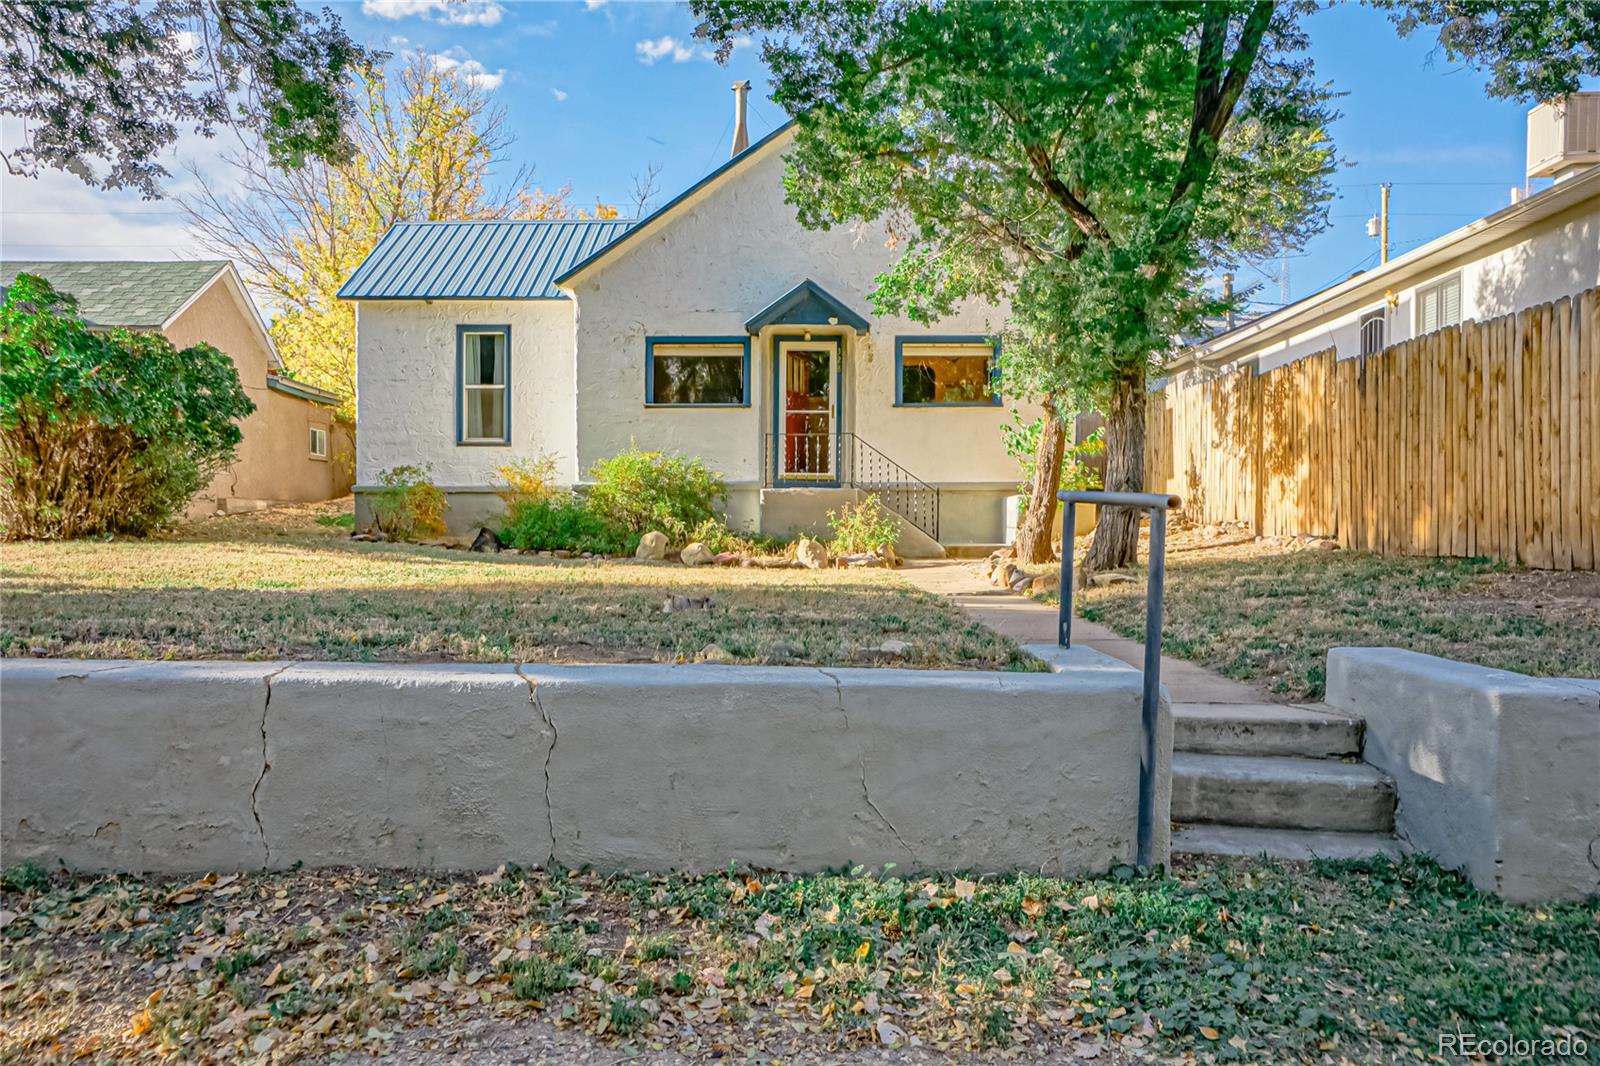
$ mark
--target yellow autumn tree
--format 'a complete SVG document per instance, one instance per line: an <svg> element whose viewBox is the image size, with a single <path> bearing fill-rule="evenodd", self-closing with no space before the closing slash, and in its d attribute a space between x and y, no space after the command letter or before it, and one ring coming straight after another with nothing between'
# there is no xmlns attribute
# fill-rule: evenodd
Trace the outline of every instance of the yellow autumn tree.
<svg viewBox="0 0 1600 1066"><path fill-rule="evenodd" d="M296 379L338 394L352 415L355 386L355 328L353 307L335 297L339 288L390 227L398 222L449 219L538 219L616 217L616 208L597 204L586 212L571 206L569 186L551 192L538 187L525 167L496 182L496 173L512 140L505 128L505 114L469 72L414 54L393 70L373 69L359 76L354 156L344 165L312 164L290 173L271 168L264 153L241 152L228 158L234 180L228 188L196 172L198 193L178 198L194 232L207 249L238 262L250 283L267 293L276 310L270 330L287 369Z"/></svg>

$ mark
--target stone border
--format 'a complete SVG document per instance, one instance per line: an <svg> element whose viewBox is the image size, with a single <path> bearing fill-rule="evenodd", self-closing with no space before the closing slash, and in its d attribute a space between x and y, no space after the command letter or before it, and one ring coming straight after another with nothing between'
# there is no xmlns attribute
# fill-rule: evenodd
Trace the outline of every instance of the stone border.
<svg viewBox="0 0 1600 1066"><path fill-rule="evenodd" d="M62 860L74 867L172 873L228 868L356 865L480 870L507 861L616 869L706 871L733 863L790 870L893 863L900 869L1039 870L1060 875L1101 870L1132 859L1137 813L1140 674L1089 649L1028 648L1057 671L1051 674L703 665L566 666L4 660L0 676L5 718L0 757L5 862ZM1171 727L1164 701L1157 855L1166 861Z"/></svg>
<svg viewBox="0 0 1600 1066"><path fill-rule="evenodd" d="M1328 655L1327 703L1366 719L1365 759L1393 776L1398 796L1397 834L1444 865L1462 869L1478 888L1525 902L1600 894L1600 681L1533 677L1392 648L1333 648Z"/></svg>

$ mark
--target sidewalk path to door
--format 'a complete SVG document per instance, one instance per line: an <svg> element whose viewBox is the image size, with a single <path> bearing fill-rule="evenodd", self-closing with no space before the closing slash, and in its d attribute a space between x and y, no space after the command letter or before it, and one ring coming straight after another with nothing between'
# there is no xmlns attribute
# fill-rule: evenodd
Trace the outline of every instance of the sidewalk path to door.
<svg viewBox="0 0 1600 1066"><path fill-rule="evenodd" d="M991 586L976 573L969 562L958 560L907 561L899 573L905 580L924 591L950 597L970 617L1020 644L1056 644L1058 608ZM1267 694L1251 686L1221 676L1190 662L1162 655L1160 680L1167 686L1173 704L1268 704L1274 702ZM1143 643L1118 635L1099 624L1075 616L1072 626L1073 645L1081 644L1142 669Z"/></svg>

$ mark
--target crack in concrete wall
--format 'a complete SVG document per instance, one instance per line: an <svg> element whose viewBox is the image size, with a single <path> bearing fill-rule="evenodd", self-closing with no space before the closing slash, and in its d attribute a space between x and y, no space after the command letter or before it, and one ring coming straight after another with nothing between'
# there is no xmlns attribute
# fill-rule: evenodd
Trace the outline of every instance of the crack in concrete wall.
<svg viewBox="0 0 1600 1066"><path fill-rule="evenodd" d="M543 766L544 787L543 791L550 842L545 864L546 868L553 867L555 860L555 833L551 795L551 765L559 734L552 717L544 707L540 699L536 679L523 672L523 664L517 663L514 670L528 685L530 702L550 732L550 744L546 751Z"/></svg>
<svg viewBox="0 0 1600 1066"><path fill-rule="evenodd" d="M867 805L890 832L898 843L908 854L914 868L918 863L916 851L904 838L894 824L878 806L871 796L867 775L867 756L864 748L859 762L860 780L863 798ZM846 733L851 728L848 713L845 707L842 683L837 675L825 669L817 668L819 673L828 678L834 685L840 714L845 724Z"/></svg>
<svg viewBox="0 0 1600 1066"><path fill-rule="evenodd" d="M272 698L272 682L283 673L292 667L290 662L265 677L266 696L263 704L260 724L262 768L250 790L250 807L263 850L263 868L269 868L271 863L271 850L260 814L258 799L259 790L271 768L271 764L268 757L268 737L267 720Z"/></svg>

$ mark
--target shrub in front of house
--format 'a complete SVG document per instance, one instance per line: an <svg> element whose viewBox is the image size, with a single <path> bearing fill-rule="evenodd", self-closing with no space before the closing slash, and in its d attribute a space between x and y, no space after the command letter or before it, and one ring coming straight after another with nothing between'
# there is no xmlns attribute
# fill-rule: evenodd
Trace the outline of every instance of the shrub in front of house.
<svg viewBox="0 0 1600 1066"><path fill-rule="evenodd" d="M444 516L448 506L446 495L431 480L431 467L406 464L383 471L378 477L378 488L370 496L374 524L388 539L403 541L444 534L446 528Z"/></svg>
<svg viewBox="0 0 1600 1066"><path fill-rule="evenodd" d="M593 485L586 497L589 508L603 520L638 536L649 530L661 530L674 545L688 543L690 533L706 521L715 517L715 504L728 494L724 480L697 458L643 451L632 445L626 450L593 465L588 474Z"/></svg>
<svg viewBox="0 0 1600 1066"><path fill-rule="evenodd" d="M242 434L236 423L254 410L229 356L206 343L178 350L160 333L90 330L79 316L76 301L37 276L23 273L12 282L0 307L0 520L6 537L52 539L119 533L144 534L168 523L235 455Z"/></svg>
<svg viewBox="0 0 1600 1066"><path fill-rule="evenodd" d="M892 546L898 538L899 526L895 517L884 508L875 494L869 494L855 505L845 503L839 511L828 511L829 522L832 533L831 550L835 556L860 555Z"/></svg>
<svg viewBox="0 0 1600 1066"><path fill-rule="evenodd" d="M504 523L499 532L500 541L508 547L524 550L565 550L606 555L630 555L637 547L641 534L623 529L601 517L581 497L571 493L560 493L552 496L514 500L508 503Z"/></svg>

